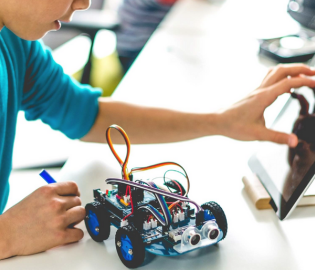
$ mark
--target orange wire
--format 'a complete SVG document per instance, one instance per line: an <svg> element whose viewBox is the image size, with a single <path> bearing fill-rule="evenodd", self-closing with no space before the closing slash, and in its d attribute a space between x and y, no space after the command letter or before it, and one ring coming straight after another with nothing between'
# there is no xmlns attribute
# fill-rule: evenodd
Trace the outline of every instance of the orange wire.
<svg viewBox="0 0 315 270"><path fill-rule="evenodd" d="M119 126L114 124L107 128L106 133L106 139L109 146L113 154L121 166L122 168L122 178L126 180L130 180L129 175L127 171L127 164L129 159L130 151L130 141L125 131ZM113 146L112 141L110 135L110 129L113 128L119 131L123 137L126 143L127 149L126 157L124 163L121 159L116 152Z"/></svg>
<svg viewBox="0 0 315 270"><path fill-rule="evenodd" d="M134 172L146 171L147 170L158 168L164 166L170 165L174 165L180 167L184 172L188 181L188 184L186 194L183 196L186 196L188 194L190 187L188 176L185 170L182 166L177 163L173 162L163 162L158 164L152 165L145 167L134 168L130 170L129 176Z"/></svg>
<svg viewBox="0 0 315 270"><path fill-rule="evenodd" d="M184 168L180 165L174 162L166 162L148 166L146 167L135 168L130 171L128 174L127 165L129 159L130 151L130 141L125 131L119 126L115 124L107 128L106 133L106 139L109 146L113 154L121 166L122 168L122 178L126 180L130 180L130 176L134 172L144 171L157 168L164 166L170 165L174 165L180 167L184 172L188 181L187 191L186 192L185 197L187 193L188 194L190 188L189 179L187 174ZM113 129L111 128L115 129L120 132L124 139L127 147L127 151L125 161L123 162L122 160L116 152L113 146L113 144L110 135L110 129ZM132 209L132 212L123 219L124 220L128 217L134 212L132 199L131 194L130 186L127 187L130 187L126 189L126 195L129 190ZM176 201L170 205L168 209L171 209L179 203L181 201Z"/></svg>
<svg viewBox="0 0 315 270"><path fill-rule="evenodd" d="M179 164L172 162L162 162L164 163L154 164L156 165L151 165L146 167L136 168L132 169L130 173L128 174L132 174L134 172L140 171L144 171L157 168L164 166L171 165L176 165L182 168Z"/></svg>

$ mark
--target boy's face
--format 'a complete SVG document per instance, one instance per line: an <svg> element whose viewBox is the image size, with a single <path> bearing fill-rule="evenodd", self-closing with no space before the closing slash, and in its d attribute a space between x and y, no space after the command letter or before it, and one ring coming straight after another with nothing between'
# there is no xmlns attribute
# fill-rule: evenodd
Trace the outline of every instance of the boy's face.
<svg viewBox="0 0 315 270"><path fill-rule="evenodd" d="M48 31L60 29L60 21L69 22L71 19L73 12L77 10L86 10L90 5L90 0L6 0L2 1L0 0L0 8L6 12L2 15L0 10L1 18L5 26L21 38L28 40L35 40L44 36ZM4 5L4 10L2 6L2 5Z"/></svg>

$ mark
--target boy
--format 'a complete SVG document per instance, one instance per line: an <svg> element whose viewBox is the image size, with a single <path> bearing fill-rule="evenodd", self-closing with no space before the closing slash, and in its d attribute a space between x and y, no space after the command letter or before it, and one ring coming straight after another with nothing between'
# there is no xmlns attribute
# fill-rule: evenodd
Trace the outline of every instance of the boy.
<svg viewBox="0 0 315 270"><path fill-rule="evenodd" d="M201 114L187 113L155 108L147 108L126 103L114 101L109 98L99 98L100 92L89 87L80 85L71 80L53 60L49 51L36 41L30 41L41 38L47 31L60 29L60 21L69 22L74 11L88 9L90 0L0 0L0 156L0 214L3 210L9 193L8 180L11 168L12 151L15 132L17 112L24 109L27 120L41 119L55 129L59 129L70 138L79 138L85 141L105 142L105 129L113 123L123 126L133 143L152 143L171 142L218 134L241 140L267 140L295 147L297 143L296 135L276 132L265 128L263 112L279 95L289 92L291 88L297 88L302 86L315 87L315 81L306 76L315 76L315 71L304 65L296 65L278 66L270 70L260 86L247 97L225 110L215 113ZM0 259L18 255L34 254L56 246L77 241L83 237L83 232L73 226L84 218L85 211L81 204L79 191L76 184L71 182L46 185L38 189L0 216ZM116 142L122 142L120 137Z"/></svg>

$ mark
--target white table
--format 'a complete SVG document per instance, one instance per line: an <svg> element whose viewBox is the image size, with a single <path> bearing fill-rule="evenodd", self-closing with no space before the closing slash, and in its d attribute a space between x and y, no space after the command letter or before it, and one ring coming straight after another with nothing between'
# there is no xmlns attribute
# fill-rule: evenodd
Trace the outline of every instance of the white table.
<svg viewBox="0 0 315 270"><path fill-rule="evenodd" d="M221 2L217 1L183 0L177 4L153 36L115 93L113 98L136 103L196 112L213 111L237 100L258 86L271 62L257 56L258 45L254 37L258 30L256 22L262 19L270 26L276 12L261 13L265 5L269 5L274 1L252 0L230 1ZM144 269L241 269L278 269L294 270L313 268L313 251L312 244L315 240L315 222L314 207L297 208L287 221L280 222L272 210L257 211L243 189L241 178L247 170L247 159L257 146L256 142L244 143L217 136L213 136L185 142L159 145L132 145L129 167L143 166L169 160L177 162L185 168L191 180L191 188L190 197L200 204L212 200L217 201L226 212L229 227L226 239L217 245L177 257L156 257L148 254ZM43 253L31 256L14 258L0 262L0 269L60 269L124 269L116 253L114 242L115 230L113 229L109 239L103 243L95 243L86 232L84 239L78 243L53 249ZM60 180L75 180L79 185L84 203L92 201L92 188L106 189L104 182L106 177L119 176L120 168L106 145L78 143L76 150L65 166L56 177ZM274 114L281 106L281 101L269 111L267 122L271 122ZM124 146L117 146L118 152L124 155ZM245 6L254 10L251 14L245 12ZM79 226L86 231L82 222Z"/></svg>

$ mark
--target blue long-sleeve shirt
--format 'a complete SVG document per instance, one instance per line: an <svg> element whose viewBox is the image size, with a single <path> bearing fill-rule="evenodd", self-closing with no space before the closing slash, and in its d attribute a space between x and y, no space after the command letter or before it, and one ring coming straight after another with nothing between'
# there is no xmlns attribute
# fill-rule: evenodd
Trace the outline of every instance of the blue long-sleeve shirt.
<svg viewBox="0 0 315 270"><path fill-rule="evenodd" d="M85 85L80 85L64 74L62 68L53 61L50 51L37 41L25 41L14 35L11 31L4 27L0 33L0 214L2 213L8 198L9 190L9 185L8 181L10 172L12 167L12 156L18 110L25 110L25 116L27 120L41 119L45 123L49 125L54 129L59 130L70 138L74 139L83 137L90 129L94 122L98 112L98 101L101 91Z"/></svg>

